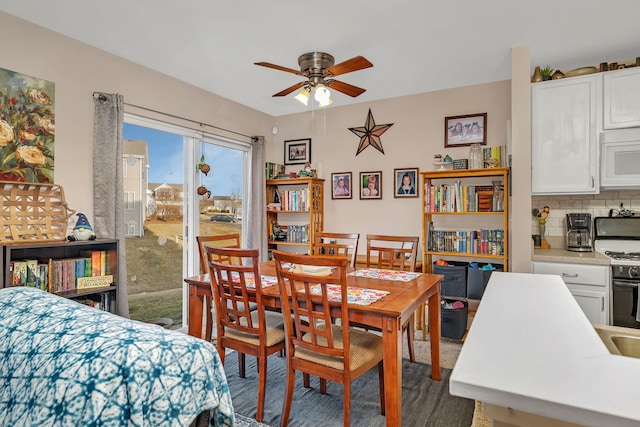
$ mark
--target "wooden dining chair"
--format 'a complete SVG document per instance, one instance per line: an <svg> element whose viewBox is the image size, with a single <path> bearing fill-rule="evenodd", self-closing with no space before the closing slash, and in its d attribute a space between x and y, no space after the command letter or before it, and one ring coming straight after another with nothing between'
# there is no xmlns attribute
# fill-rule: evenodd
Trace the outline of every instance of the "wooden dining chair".
<svg viewBox="0 0 640 427"><path fill-rule="evenodd" d="M245 378L245 355L256 356L259 380L256 420L262 421L266 389L267 367L267 356L285 349L284 321L281 313L265 310L262 301L262 283L258 267L259 261L259 249L220 248L205 246L206 253L209 258L209 265L212 290L216 307L217 336L217 346L221 361L224 366L226 348L238 351L239 377ZM250 308L250 293L255 293L256 311ZM225 260L239 260L238 264L229 263ZM250 292L249 287L255 287L255 292Z"/></svg>
<svg viewBox="0 0 640 427"><path fill-rule="evenodd" d="M342 383L344 390L344 399L343 422L346 427L350 424L350 410L351 382L377 365L379 377L381 413L385 414L384 399L383 353L382 337L376 334L350 327L348 314L346 277L348 261L344 256L311 256L291 254L280 251L273 251L283 312L293 314L285 317L287 371L286 376L286 389L280 425L282 427L287 426L292 404L296 371L320 377L320 388L322 393L326 393L326 380ZM328 288L333 285L339 286L340 302L333 302ZM328 275L316 275L317 269L333 269ZM339 325L332 324L332 316L340 319ZM301 268L291 269L289 263ZM331 308L340 310L331 314ZM305 267L309 269L305 274Z"/></svg>
<svg viewBox="0 0 640 427"><path fill-rule="evenodd" d="M314 251L313 255L328 255L345 256L349 260L349 264L353 269L355 267L359 237L359 233L336 233L322 231L315 233Z"/></svg>
<svg viewBox="0 0 640 427"><path fill-rule="evenodd" d="M413 236L400 236L367 234L366 268L372 268L407 271L413 272L416 268L418 244L419 237ZM415 362L414 337L415 330L414 321L415 317L413 314L407 323L403 327L403 331L406 330L409 356L411 362Z"/></svg>
<svg viewBox="0 0 640 427"><path fill-rule="evenodd" d="M200 235L195 237L198 245L200 260L200 266L201 274L206 274L208 271L208 262L206 256L205 246L229 248L241 248L240 233L230 233L232 234L216 235ZM221 260L223 261L230 262L230 260Z"/></svg>

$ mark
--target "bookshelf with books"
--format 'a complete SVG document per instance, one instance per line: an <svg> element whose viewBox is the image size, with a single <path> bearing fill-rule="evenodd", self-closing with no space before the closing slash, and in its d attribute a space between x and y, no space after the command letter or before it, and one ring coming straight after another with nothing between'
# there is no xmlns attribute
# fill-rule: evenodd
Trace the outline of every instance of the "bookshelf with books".
<svg viewBox="0 0 640 427"><path fill-rule="evenodd" d="M434 262L439 259L448 260L452 259L501 264L504 271L508 271L509 168L485 168L477 169L420 172L422 184L422 230L423 272L430 273L434 272Z"/></svg>
<svg viewBox="0 0 640 427"><path fill-rule="evenodd" d="M305 252L311 253L315 232L323 230L324 208L323 198L324 194L324 180L316 178L284 178L278 179L266 180L266 186L268 250L276 249L294 251L296 246Z"/></svg>
<svg viewBox="0 0 640 427"><path fill-rule="evenodd" d="M90 241L58 242L33 242L5 243L2 247L2 259L0 263L4 287L17 286L32 286L107 311L114 311L117 285L118 241L109 239L101 239Z"/></svg>

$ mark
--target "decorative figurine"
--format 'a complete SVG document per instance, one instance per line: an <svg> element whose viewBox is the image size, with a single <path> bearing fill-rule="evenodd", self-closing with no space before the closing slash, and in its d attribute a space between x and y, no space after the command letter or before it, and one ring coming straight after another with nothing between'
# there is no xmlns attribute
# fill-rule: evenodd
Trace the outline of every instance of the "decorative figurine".
<svg viewBox="0 0 640 427"><path fill-rule="evenodd" d="M313 170L312 170L310 162L306 162L305 167L304 169L297 173L297 176L300 177L313 177Z"/></svg>
<svg viewBox="0 0 640 427"><path fill-rule="evenodd" d="M95 240L96 236L91 226L88 221L87 217L82 213L77 213L78 218L75 226L73 230L71 235L66 238L70 241L82 241Z"/></svg>

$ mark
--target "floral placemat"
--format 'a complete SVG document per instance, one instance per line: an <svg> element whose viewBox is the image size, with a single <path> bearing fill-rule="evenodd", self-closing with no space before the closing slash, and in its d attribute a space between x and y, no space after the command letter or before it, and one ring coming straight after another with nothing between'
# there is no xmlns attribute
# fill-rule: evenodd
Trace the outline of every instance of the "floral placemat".
<svg viewBox="0 0 640 427"><path fill-rule="evenodd" d="M398 271L382 269L368 268L355 270L347 275L358 277L377 279L396 281L409 282L423 274L418 272Z"/></svg>
<svg viewBox="0 0 640 427"><path fill-rule="evenodd" d="M347 287L347 303L350 304L363 306L372 304L390 293L389 291L355 287ZM332 285L327 285L329 302L341 302L341 290L339 285ZM311 287L310 290L312 294L319 295L321 294L321 285L318 284Z"/></svg>
<svg viewBox="0 0 640 427"><path fill-rule="evenodd" d="M263 288L269 287L277 284L277 277L271 276L261 275L261 279L262 287ZM245 283L248 288L255 288L255 279L253 273L247 273L245 276ZM232 272L232 281L239 282L239 272ZM223 277L226 278L226 271L223 271Z"/></svg>

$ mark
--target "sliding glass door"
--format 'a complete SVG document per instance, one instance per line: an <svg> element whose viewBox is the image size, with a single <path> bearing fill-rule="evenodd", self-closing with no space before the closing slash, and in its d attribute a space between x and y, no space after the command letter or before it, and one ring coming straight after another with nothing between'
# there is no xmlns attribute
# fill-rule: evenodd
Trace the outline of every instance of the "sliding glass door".
<svg viewBox="0 0 640 427"><path fill-rule="evenodd" d="M125 114L123 163L124 171L125 228L130 314L132 319L147 321L155 319L162 323L172 323L172 328L180 325L187 320L186 288L183 278L199 273L198 254L195 236L201 234L243 233L243 195L247 194L244 176L248 166L248 145L224 139L198 131L132 115Z"/></svg>

